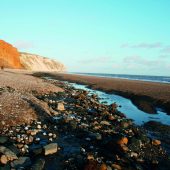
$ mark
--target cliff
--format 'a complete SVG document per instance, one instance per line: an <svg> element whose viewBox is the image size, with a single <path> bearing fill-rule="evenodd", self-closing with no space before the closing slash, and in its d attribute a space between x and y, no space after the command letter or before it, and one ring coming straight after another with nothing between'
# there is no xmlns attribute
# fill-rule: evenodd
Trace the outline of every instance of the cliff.
<svg viewBox="0 0 170 170"><path fill-rule="evenodd" d="M59 62L48 58L33 54L25 53L21 52L23 53L20 53L20 59L21 63L25 69L35 71L55 71L60 72L61 70L61 72L66 70L64 65L63 64Z"/></svg>
<svg viewBox="0 0 170 170"><path fill-rule="evenodd" d="M35 71L54 71L61 72L66 70L64 65L63 64L59 62L48 58L33 54L25 53L19 53L17 49L10 44L2 40L0 40L0 67L8 68L21 69L21 68L24 69Z"/></svg>
<svg viewBox="0 0 170 170"><path fill-rule="evenodd" d="M12 46L12 45L2 40L0 40L0 67L2 66L8 68L15 68L17 69L22 68L20 61L20 55L16 48Z"/></svg>

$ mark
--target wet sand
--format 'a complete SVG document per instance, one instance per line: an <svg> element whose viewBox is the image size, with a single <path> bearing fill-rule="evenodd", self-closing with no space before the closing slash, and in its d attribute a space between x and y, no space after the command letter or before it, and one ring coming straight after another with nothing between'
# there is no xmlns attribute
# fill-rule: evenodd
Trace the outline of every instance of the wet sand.
<svg viewBox="0 0 170 170"><path fill-rule="evenodd" d="M170 112L170 84L162 83L150 82L134 80L130 80L114 78L97 77L93 76L77 75L73 74L55 73L36 73L33 75L40 76L50 76L56 79L66 81L82 84L87 85L91 88L94 89L103 91L109 93L114 93L130 99L131 99L134 104L140 109L146 112L151 113L156 113L156 107L159 107L164 110L169 114Z"/></svg>

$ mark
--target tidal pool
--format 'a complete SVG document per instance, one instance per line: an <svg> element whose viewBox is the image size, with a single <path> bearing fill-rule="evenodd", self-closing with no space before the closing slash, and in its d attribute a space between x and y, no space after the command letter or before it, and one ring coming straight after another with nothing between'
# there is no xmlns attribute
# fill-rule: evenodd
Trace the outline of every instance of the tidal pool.
<svg viewBox="0 0 170 170"><path fill-rule="evenodd" d="M122 107L118 107L118 110L125 114L127 117L128 118L133 119L136 124L141 125L146 122L151 121L157 121L162 123L163 124L170 125L170 115L168 115L164 112L159 109L157 109L157 114L149 114L140 110L128 99L118 95L112 94L108 94L104 92L96 90L93 90L88 88L84 85L74 84L76 83L70 83L73 87L77 89L81 89L89 91L89 93L93 94L93 93L98 95L100 99L100 102L106 102L108 105L115 102Z"/></svg>

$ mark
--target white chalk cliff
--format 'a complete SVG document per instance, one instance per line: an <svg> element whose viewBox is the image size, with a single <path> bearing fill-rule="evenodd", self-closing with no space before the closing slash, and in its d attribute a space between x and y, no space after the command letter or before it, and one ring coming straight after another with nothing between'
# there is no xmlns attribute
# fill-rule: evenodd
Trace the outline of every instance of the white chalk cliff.
<svg viewBox="0 0 170 170"><path fill-rule="evenodd" d="M37 55L33 54L25 53L21 52L20 55L20 61L24 68L28 70L37 71L54 71L61 72L66 71L66 70L65 66L61 63L52 59L51 59Z"/></svg>

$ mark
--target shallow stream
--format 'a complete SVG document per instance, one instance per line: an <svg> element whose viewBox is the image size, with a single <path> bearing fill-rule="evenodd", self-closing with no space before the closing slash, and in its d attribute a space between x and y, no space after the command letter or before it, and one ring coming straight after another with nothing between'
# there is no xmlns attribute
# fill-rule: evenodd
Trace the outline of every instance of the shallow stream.
<svg viewBox="0 0 170 170"><path fill-rule="evenodd" d="M90 93L97 94L99 97L101 102L103 102L109 105L110 104L115 102L122 107L118 107L118 110L125 114L127 117L128 118L133 119L134 121L137 125L141 125L146 122L151 121L157 121L162 123L163 124L170 125L170 115L168 115L164 112L159 109L157 109L157 114L149 114L138 109L129 99L122 97L118 95L112 94L107 94L107 93L96 90L93 90L88 88L84 85L80 85L75 83L69 83L74 87L77 89L81 89L89 91Z"/></svg>

